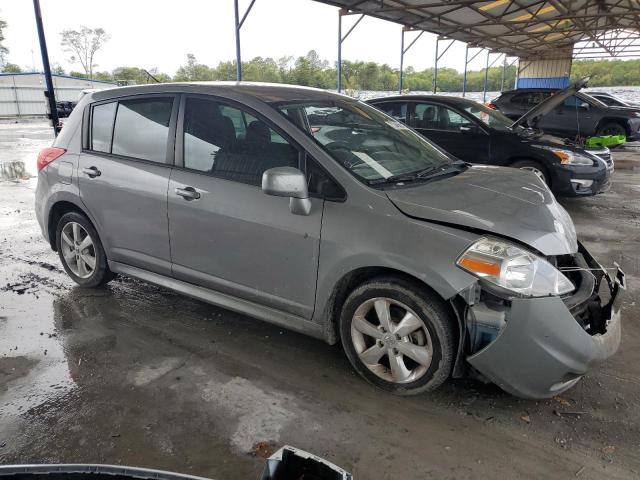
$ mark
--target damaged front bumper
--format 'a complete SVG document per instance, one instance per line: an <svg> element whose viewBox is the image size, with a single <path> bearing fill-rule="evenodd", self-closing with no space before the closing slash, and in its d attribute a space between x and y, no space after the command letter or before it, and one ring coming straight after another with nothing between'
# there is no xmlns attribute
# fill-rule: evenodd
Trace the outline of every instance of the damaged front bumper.
<svg viewBox="0 0 640 480"><path fill-rule="evenodd" d="M620 286L625 281L622 272L617 271L618 281L610 276L580 244L579 252L575 256L574 276L579 284L576 291L569 297L512 298L501 303L481 302L476 306L470 306L466 322L482 323L496 329L497 336L466 358L468 363L483 375L509 393L524 398L547 398L558 394L572 387L594 365L613 355L618 349L621 338L621 321L619 312L614 305ZM600 285L604 288L606 283L608 290L606 304L599 294Z"/></svg>

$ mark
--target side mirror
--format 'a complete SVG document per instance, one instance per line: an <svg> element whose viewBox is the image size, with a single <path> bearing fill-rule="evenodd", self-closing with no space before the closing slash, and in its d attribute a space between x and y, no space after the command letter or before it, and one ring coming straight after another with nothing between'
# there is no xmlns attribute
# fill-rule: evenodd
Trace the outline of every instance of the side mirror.
<svg viewBox="0 0 640 480"><path fill-rule="evenodd" d="M586 102L582 102L580 105L580 108L584 109L588 109L590 108L590 104Z"/></svg>
<svg viewBox="0 0 640 480"><path fill-rule="evenodd" d="M275 196L286 197L290 197L290 209L291 213L299 215L309 215L311 210L311 202L309 197L306 178L303 172L296 168L290 167L276 167L267 170L263 173L262 180L262 189L265 194Z"/></svg>

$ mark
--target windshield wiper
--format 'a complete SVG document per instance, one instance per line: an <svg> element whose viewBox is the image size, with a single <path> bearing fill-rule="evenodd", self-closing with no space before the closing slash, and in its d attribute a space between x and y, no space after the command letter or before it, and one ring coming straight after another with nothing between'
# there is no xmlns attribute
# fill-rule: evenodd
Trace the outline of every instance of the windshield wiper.
<svg viewBox="0 0 640 480"><path fill-rule="evenodd" d="M456 163L449 166L438 169L432 172L433 173L425 172L418 177L423 180L436 178L441 176L450 175L455 173L459 173L466 170L470 166L466 163L462 162L460 163Z"/></svg>
<svg viewBox="0 0 640 480"><path fill-rule="evenodd" d="M448 166L433 167L433 166L420 170L404 174L393 175L389 177L372 180L368 182L371 185L375 185L387 183L396 183L428 179L452 173L454 171L464 171L469 165L465 162L455 162Z"/></svg>

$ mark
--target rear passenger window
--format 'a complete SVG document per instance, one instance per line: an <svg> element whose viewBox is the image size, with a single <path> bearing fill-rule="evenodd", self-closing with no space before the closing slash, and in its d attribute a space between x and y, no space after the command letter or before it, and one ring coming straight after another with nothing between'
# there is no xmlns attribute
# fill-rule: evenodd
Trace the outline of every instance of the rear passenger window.
<svg viewBox="0 0 640 480"><path fill-rule="evenodd" d="M269 168L287 166L299 168L298 150L265 123L243 110L212 100L197 98L187 98L184 119L184 167L205 172L224 179L261 186L262 174Z"/></svg>
<svg viewBox="0 0 640 480"><path fill-rule="evenodd" d="M113 122L116 110L117 102L113 102L94 106L92 113L92 137L91 149L100 152L110 152L111 146L111 141L113 129Z"/></svg>
<svg viewBox="0 0 640 480"><path fill-rule="evenodd" d="M387 114L393 117L397 120L403 122L401 123L406 123L407 103L401 102L403 103L391 102L386 102L384 103L373 105L377 108L383 111Z"/></svg>
<svg viewBox="0 0 640 480"><path fill-rule="evenodd" d="M162 163L166 161L168 135L173 99L151 98L137 100L127 100L119 102L113 136L113 142L112 153L120 155Z"/></svg>

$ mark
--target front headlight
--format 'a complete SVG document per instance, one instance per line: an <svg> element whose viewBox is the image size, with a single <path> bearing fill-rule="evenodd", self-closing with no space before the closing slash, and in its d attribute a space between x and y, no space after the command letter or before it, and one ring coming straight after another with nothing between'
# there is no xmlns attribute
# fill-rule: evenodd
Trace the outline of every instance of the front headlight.
<svg viewBox="0 0 640 480"><path fill-rule="evenodd" d="M579 165L592 166L594 163L594 159L590 157L571 150L553 147L545 145L532 145L533 147L542 149L547 150L551 152L561 160L561 164L568 165Z"/></svg>
<svg viewBox="0 0 640 480"><path fill-rule="evenodd" d="M568 278L543 258L512 243L492 238L482 238L476 242L463 253L456 263L461 268L481 279L520 295L534 297L565 294L574 290L574 286Z"/></svg>

